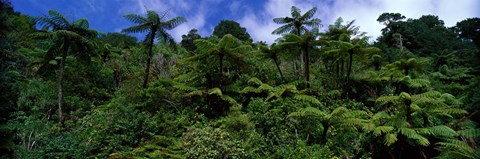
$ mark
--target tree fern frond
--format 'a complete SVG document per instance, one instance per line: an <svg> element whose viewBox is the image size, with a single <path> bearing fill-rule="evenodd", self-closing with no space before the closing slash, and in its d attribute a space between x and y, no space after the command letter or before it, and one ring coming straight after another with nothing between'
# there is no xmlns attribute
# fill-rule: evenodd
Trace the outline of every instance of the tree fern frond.
<svg viewBox="0 0 480 159"><path fill-rule="evenodd" d="M480 154L478 153L478 149L475 149L471 147L466 143L459 140L449 139L448 139L443 142L438 142L435 147L441 151L441 155L439 156L442 156L450 158L475 159L480 158Z"/></svg>
<svg viewBox="0 0 480 159"><path fill-rule="evenodd" d="M267 84L264 83L262 84L257 88L260 89L262 91L270 91L274 89L273 87Z"/></svg>
<svg viewBox="0 0 480 159"><path fill-rule="evenodd" d="M221 99L228 102L230 104L235 106L238 105L237 101L231 97L227 95L224 95L220 96Z"/></svg>
<svg viewBox="0 0 480 159"><path fill-rule="evenodd" d="M373 115L372 120L386 119L390 118L390 115L386 112L383 111L379 112Z"/></svg>
<svg viewBox="0 0 480 159"><path fill-rule="evenodd" d="M293 24L288 24L283 26L282 26L276 29L271 33L274 34L281 34L290 33L293 29L294 31ZM281 23L279 24L283 24L285 23Z"/></svg>
<svg viewBox="0 0 480 159"><path fill-rule="evenodd" d="M143 24L148 22L147 19L139 15L135 14L127 14L123 16L124 18L133 23L138 24Z"/></svg>
<svg viewBox="0 0 480 159"><path fill-rule="evenodd" d="M309 102L313 104L319 105L321 104L319 100L311 96L307 95L299 94L297 94L292 97L295 99L301 101Z"/></svg>
<svg viewBox="0 0 480 159"><path fill-rule="evenodd" d="M319 118L323 117L327 115L325 112L319 110L319 109L312 107L305 107L307 108L303 108L295 112L290 113L288 116L289 117L299 118L303 118L308 116L309 117Z"/></svg>
<svg viewBox="0 0 480 159"><path fill-rule="evenodd" d="M261 90L254 87L249 86L245 87L242 91L241 89L240 93L260 93L261 91Z"/></svg>
<svg viewBox="0 0 480 159"><path fill-rule="evenodd" d="M188 97L199 96L203 96L204 95L204 91L200 90L196 90L191 92L185 95Z"/></svg>
<svg viewBox="0 0 480 159"><path fill-rule="evenodd" d="M256 86L263 84L263 82L257 78L255 77L250 78L247 82L249 85L258 85Z"/></svg>
<svg viewBox="0 0 480 159"><path fill-rule="evenodd" d="M150 24L146 23L136 26L134 26L124 29L123 28L121 32L124 33L140 33L148 31L150 28Z"/></svg>
<svg viewBox="0 0 480 159"><path fill-rule="evenodd" d="M51 19L53 23L58 24L56 25L61 26L61 28L62 29L64 29L69 28L70 24L70 23L65 16L60 13L60 12L53 10L49 10L48 13L48 19ZM60 28L58 28L56 29L60 29Z"/></svg>
<svg viewBox="0 0 480 159"><path fill-rule="evenodd" d="M382 96L376 99L376 103L379 103L381 105L389 104L390 103L394 104L398 104L398 101L399 97L397 96Z"/></svg>
<svg viewBox="0 0 480 159"><path fill-rule="evenodd" d="M413 129L402 127L404 128L399 128L399 132L403 135L410 139L414 139L417 143L423 146L426 146L430 144L430 142L424 137L420 135Z"/></svg>
<svg viewBox="0 0 480 159"><path fill-rule="evenodd" d="M397 134L393 133L390 133L386 135L385 134L384 143L387 147L388 146L392 145L394 143L398 140L397 138Z"/></svg>
<svg viewBox="0 0 480 159"><path fill-rule="evenodd" d="M164 22L163 26L165 26L163 27L169 30L173 29L183 23L187 22L187 20L183 17L176 17L172 19L165 22Z"/></svg>
<svg viewBox="0 0 480 159"><path fill-rule="evenodd" d="M480 129L468 129L464 130L461 130L457 131L457 135L458 134L461 136L469 138L479 138L480 136Z"/></svg>
<svg viewBox="0 0 480 159"><path fill-rule="evenodd" d="M89 23L87 19L83 18L82 18L80 19L79 19L73 22L72 26L80 28L89 28Z"/></svg>
<svg viewBox="0 0 480 159"><path fill-rule="evenodd" d="M429 80L425 79L411 79L407 81L406 80L407 85L412 88L423 88L430 87L431 84L430 84Z"/></svg>
<svg viewBox="0 0 480 159"><path fill-rule="evenodd" d="M209 90L208 91L209 96L210 95L214 94L221 97L222 96L223 96L222 92L220 88L213 88Z"/></svg>
<svg viewBox="0 0 480 159"><path fill-rule="evenodd" d="M384 133L389 133L393 131L394 129L394 127L390 126L378 126L374 129L373 133L375 136L379 136Z"/></svg>
<svg viewBox="0 0 480 159"><path fill-rule="evenodd" d="M444 125L437 125L439 126L434 126L429 128L433 133L435 136L450 137L454 137L458 135L457 132L449 127Z"/></svg>

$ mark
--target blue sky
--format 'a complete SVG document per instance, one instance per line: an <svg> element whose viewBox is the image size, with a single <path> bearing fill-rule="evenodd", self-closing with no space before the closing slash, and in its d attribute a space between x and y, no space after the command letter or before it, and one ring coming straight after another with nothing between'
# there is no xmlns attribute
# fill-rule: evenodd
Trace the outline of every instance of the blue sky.
<svg viewBox="0 0 480 159"><path fill-rule="evenodd" d="M415 18L429 14L437 15L445 22L446 26L453 26L459 21L473 17L480 17L479 0L11 0L15 10L27 15L46 15L51 8L62 13L69 19L87 18L90 23L90 27L101 32L118 32L122 29L133 25L121 16L132 13L137 14L144 14L146 9L161 12L169 9L171 18L177 16L183 16L189 21L170 31L177 42L181 40L181 35L186 34L192 28L197 28L202 36L210 36L214 27L223 19L236 21L245 27L255 41L263 41L272 42L279 36L270 33L281 25L273 24L272 18L290 16L290 8L293 4L298 7L304 12L313 7L319 8L315 17L322 19L322 25L327 26L340 16L346 21L356 20L355 24L374 38L380 35L380 31L383 26L375 21L382 12L398 12L409 18Z"/></svg>

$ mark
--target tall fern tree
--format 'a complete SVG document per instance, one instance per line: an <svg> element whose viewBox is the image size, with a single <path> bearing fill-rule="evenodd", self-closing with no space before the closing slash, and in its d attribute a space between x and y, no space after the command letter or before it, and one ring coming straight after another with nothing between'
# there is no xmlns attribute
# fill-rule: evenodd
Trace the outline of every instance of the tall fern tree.
<svg viewBox="0 0 480 159"><path fill-rule="evenodd" d="M366 112L359 110L350 110L344 107L338 107L330 112L325 112L313 107L309 107L300 109L296 112L291 113L287 116L302 122L312 122L312 120L319 122L323 130L321 136L323 144L327 141L327 137L329 129L333 127L353 128L358 127L356 128L367 129L366 125L367 120L362 119L367 116ZM308 141L308 134L307 139Z"/></svg>
<svg viewBox="0 0 480 159"><path fill-rule="evenodd" d="M155 11L147 10L147 17L143 17L139 15L135 14L130 14L124 15L125 18L133 23L137 24L137 25L122 30L122 32L127 33L140 33L148 31L148 33L145 39L148 49L148 55L146 63L145 70L144 81L142 87L146 88L148 85L150 70L151 61L153 56L152 50L154 43L154 39L165 42L172 47L176 47L176 43L171 35L167 33L167 30L170 30L187 21L182 17L176 17L172 19L167 20L167 11L166 11L159 15Z"/></svg>
<svg viewBox="0 0 480 159"><path fill-rule="evenodd" d="M414 150L410 155L428 157L428 152L424 149L431 146L430 138L443 139L454 139L458 134L455 130L444 124L452 119L455 119L455 115L463 115L468 113L464 110L455 107L460 103L451 95L434 91L429 91L422 93L413 95L403 92L396 96L383 96L377 99L376 103L385 107L385 110L377 113L372 117L371 122L376 126L371 126L371 131L375 137L384 136L384 145L392 147L394 151L391 157L395 156L399 158L409 158L402 152L409 143L409 149Z"/></svg>
<svg viewBox="0 0 480 159"><path fill-rule="evenodd" d="M284 39L285 41L281 43L280 44L281 47L300 47L301 50L303 54L304 67L303 72L304 70L304 76L307 82L311 81L310 80L310 53L317 49L316 46L320 45L321 41L317 40L319 35L318 30L319 29L312 29L312 31L309 31L304 34L305 35L299 36L295 34L288 34L284 35Z"/></svg>
<svg viewBox="0 0 480 159"><path fill-rule="evenodd" d="M304 14L302 15L300 9L292 5L291 10L291 16L293 17L284 17L274 18L273 21L278 24L282 24L284 25L276 29L271 33L274 34L283 34L288 33L295 34L299 36L308 31L307 27L317 28L320 26L321 20L317 18L313 18L317 10L317 8L315 7L309 10Z"/></svg>
<svg viewBox="0 0 480 159"><path fill-rule="evenodd" d="M87 53L93 49L93 43L87 38L93 38L97 35L96 31L88 29L89 28L89 24L87 20L82 18L72 22L69 22L65 16L58 12L54 10L49 10L48 15L44 16L36 16L31 18L40 25L43 26L44 30L33 34L34 38L46 39L50 39L54 42L47 52L46 57L56 57L58 54L60 57L60 61L58 77L58 88L57 97L58 103L59 121L63 124L63 113L62 111L64 103L63 85L64 83L64 71L66 63L66 59L70 52L79 55L82 53ZM56 63L56 59L52 62Z"/></svg>
<svg viewBox="0 0 480 159"><path fill-rule="evenodd" d="M198 54L188 58L189 61L205 62L211 65L217 65L218 63L218 68L220 80L220 84L222 84L223 77L224 71L224 67L225 61L238 67L248 66L247 65L244 59L245 54L246 54L252 50L251 46L244 44L239 40L230 34L226 34L220 39L215 38L207 39L198 39L194 41L197 47Z"/></svg>
<svg viewBox="0 0 480 159"><path fill-rule="evenodd" d="M282 72L279 66L279 55L281 51L281 48L279 47L274 43L269 47L264 45L260 45L259 47L259 51L264 59L272 59L275 64L281 78L284 83L285 81L285 80Z"/></svg>

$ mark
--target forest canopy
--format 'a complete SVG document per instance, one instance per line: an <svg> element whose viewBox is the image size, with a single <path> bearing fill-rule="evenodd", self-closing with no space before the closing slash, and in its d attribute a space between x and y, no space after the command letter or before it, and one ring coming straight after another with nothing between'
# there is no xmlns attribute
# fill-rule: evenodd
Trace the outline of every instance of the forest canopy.
<svg viewBox="0 0 480 159"><path fill-rule="evenodd" d="M378 16L377 22L382 24L381 34L376 40L370 37L352 20L339 17L333 24L326 24L316 17L317 8L301 9L291 5L290 16L270 19L281 26L270 32L281 36L271 44L261 41L253 41L246 29L234 20L221 20L211 35L202 37L194 27L177 43L169 32L189 20L181 16L167 16L168 12L147 11L143 14L127 14L122 17L132 23L119 32L103 33L89 27L89 19L79 18L72 20L59 11L51 10L41 16L30 16L15 11L9 1L0 0L0 124L0 158L311 158L450 158L473 159L480 158L480 126L480 62L480 18L473 17L460 21L453 27L446 27L444 21L435 15L424 15L416 19L408 18L400 13L384 13ZM135 38L132 34L141 34L143 38Z"/></svg>

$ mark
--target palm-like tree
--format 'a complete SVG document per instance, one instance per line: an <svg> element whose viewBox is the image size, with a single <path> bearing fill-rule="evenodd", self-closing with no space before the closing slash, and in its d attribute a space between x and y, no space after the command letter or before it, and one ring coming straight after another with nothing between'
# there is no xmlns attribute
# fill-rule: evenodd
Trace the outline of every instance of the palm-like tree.
<svg viewBox="0 0 480 159"><path fill-rule="evenodd" d="M364 38L356 40L352 42L338 41L329 41L328 44L333 46L331 50L326 51L326 54L333 53L335 53L341 55L346 53L348 54L348 58L347 71L346 79L347 83L349 81L352 70L353 56L354 54L359 55L364 54L368 54L377 53L381 50L375 47L369 47L368 44L367 40L368 40L365 36Z"/></svg>
<svg viewBox="0 0 480 159"><path fill-rule="evenodd" d="M345 23L347 24L343 24L344 21L340 16L334 23L333 25L329 25L327 30L322 37L326 40L348 41L350 41L358 39L362 39L365 35L367 33L359 31L359 26L354 26L355 20L349 21Z"/></svg>
<svg viewBox="0 0 480 159"><path fill-rule="evenodd" d="M425 58L412 58L408 59L400 59L400 60L386 66L391 69L402 70L405 76L406 76L410 75L410 71L413 70L420 70L424 68L429 64L429 60Z"/></svg>
<svg viewBox="0 0 480 159"><path fill-rule="evenodd" d="M299 110L288 115L288 116L298 120L318 121L323 128L321 137L323 142L326 142L326 139L329 128L334 127L343 127L347 128L358 127L364 129L369 129L364 126L367 126L367 120L361 118L368 116L366 112L359 110L350 110L344 107L338 107L333 110L329 113L325 112L313 107L308 107Z"/></svg>
<svg viewBox="0 0 480 159"><path fill-rule="evenodd" d="M52 39L54 43L48 50L45 56L48 58L54 58L60 54L61 58L59 58L60 61L58 77L58 90L57 94L59 117L59 121L63 124L63 114L62 110L64 103L63 91L64 75L64 71L65 67L66 59L69 53L74 53L78 55L81 53L87 53L91 50L93 50L93 45L88 38L92 38L97 35L96 31L88 29L89 25L88 21L85 19L79 19L73 22L69 22L62 14L54 10L49 10L48 15L46 16L35 16L31 18L40 25L43 26L43 30L32 35L34 38L47 39ZM46 61L52 61L52 59L46 59Z"/></svg>
<svg viewBox="0 0 480 159"><path fill-rule="evenodd" d="M238 66L245 65L244 56L247 53L252 50L251 45L246 45L230 34L227 34L217 41L214 39L198 39L194 41L197 46L197 51L200 53L190 58L190 60L198 60L212 58L218 58L220 75L223 75L224 71L224 61L227 60L228 62L238 64ZM212 60L212 62L216 60Z"/></svg>
<svg viewBox="0 0 480 159"><path fill-rule="evenodd" d="M310 68L309 64L310 62L309 53L313 50L318 49L314 46L319 46L322 42L318 40L317 39L317 38L319 34L317 29L313 29L312 31L307 32L303 35L299 36L295 34L286 34L284 37L284 41L279 45L282 47L293 47L300 46L301 49L304 56L303 55L304 65L304 76L307 82L310 80L309 72Z"/></svg>
<svg viewBox="0 0 480 159"><path fill-rule="evenodd" d="M290 33L298 35L302 35L304 33L308 32L308 30L306 26L314 28L318 28L320 26L321 20L317 18L313 18L313 17L317 10L317 8L315 7L309 10L304 14L302 16L300 9L292 5L291 9L291 13L292 17L284 17L274 18L273 21L278 24L285 24L272 32L272 34L281 34Z"/></svg>
<svg viewBox="0 0 480 159"><path fill-rule="evenodd" d="M430 91L413 95L403 92L397 96L383 96L377 99L376 98L376 103L385 107L385 110L375 114L371 120L372 123L371 130L374 136L384 136L384 143L386 146L390 146L397 142L404 143L407 141L412 141L410 146L417 147L417 145L427 146L431 144L429 138L434 137L440 139L451 139L455 140L458 135L453 129L444 124L456 115L464 115L468 113L467 111L457 108L455 106L461 103L451 95L446 93L443 94L435 91ZM403 148L406 145L400 144L395 146L394 147L394 152L396 146L401 150L394 153L401 158ZM420 148L418 152L425 155Z"/></svg>
<svg viewBox="0 0 480 159"><path fill-rule="evenodd" d="M123 16L132 23L139 24L122 30L122 32L127 33L140 33L148 31L148 35L146 37L145 41L148 47L148 56L146 64L145 73L144 77L143 88L146 88L148 84L150 71L150 65L153 54L152 55L152 50L155 38L160 41L167 42L170 46L174 47L176 43L171 35L167 33L167 30L170 30L187 21L182 17L176 17L166 21L167 11L164 12L160 15L153 11L149 10L147 12L147 17L143 17L139 15L135 14L128 14Z"/></svg>
<svg viewBox="0 0 480 159"><path fill-rule="evenodd" d="M264 45L260 45L259 47L259 51L261 54L263 58L269 59L273 60L279 73L282 80L283 81L285 82L285 80L282 72L279 66L278 57L279 59L279 54L281 51L280 47L277 46L275 42L274 44L273 44L269 47Z"/></svg>

